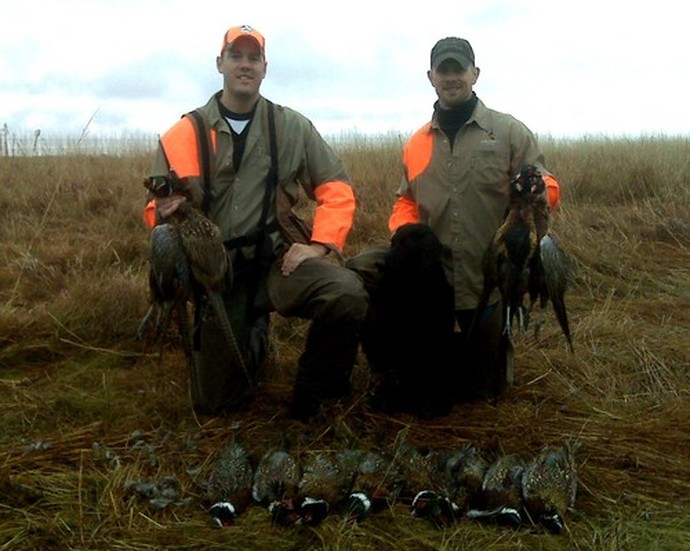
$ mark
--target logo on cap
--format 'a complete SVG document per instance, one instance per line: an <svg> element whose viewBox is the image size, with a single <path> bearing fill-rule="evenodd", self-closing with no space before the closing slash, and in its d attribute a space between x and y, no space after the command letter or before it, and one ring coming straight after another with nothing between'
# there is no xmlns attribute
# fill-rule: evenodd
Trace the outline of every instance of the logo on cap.
<svg viewBox="0 0 690 551"><path fill-rule="evenodd" d="M251 25L243 24L243 25L229 28L225 33L221 50L221 54L226 46L232 45L239 37L249 37L256 41L260 48L263 55L265 48L265 40L262 34Z"/></svg>

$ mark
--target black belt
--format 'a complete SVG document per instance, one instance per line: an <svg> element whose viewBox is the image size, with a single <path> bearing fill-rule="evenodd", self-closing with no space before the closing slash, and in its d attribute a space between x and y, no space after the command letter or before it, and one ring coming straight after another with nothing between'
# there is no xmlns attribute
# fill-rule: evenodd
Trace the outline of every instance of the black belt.
<svg viewBox="0 0 690 551"><path fill-rule="evenodd" d="M227 250L231 251L235 249L255 245L257 244L262 235L266 235L278 230L278 226L277 221L273 221L262 230L256 229L247 234L224 241L224 245Z"/></svg>

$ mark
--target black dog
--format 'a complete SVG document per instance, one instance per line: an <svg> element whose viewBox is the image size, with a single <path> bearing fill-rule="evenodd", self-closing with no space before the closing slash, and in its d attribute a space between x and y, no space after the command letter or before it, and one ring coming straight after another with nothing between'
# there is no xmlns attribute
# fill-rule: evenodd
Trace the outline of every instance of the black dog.
<svg viewBox="0 0 690 551"><path fill-rule="evenodd" d="M382 277L380 283L372 293L372 312L373 336L364 350L384 379L372 395L372 407L384 411L405 411L423 417L430 417L448 413L452 405L454 373L459 368L448 361L453 357L454 323L454 298L452 286L448 283L442 263L444 247L428 225L419 223L403 225L393 236L390 248L385 255L380 266Z"/></svg>

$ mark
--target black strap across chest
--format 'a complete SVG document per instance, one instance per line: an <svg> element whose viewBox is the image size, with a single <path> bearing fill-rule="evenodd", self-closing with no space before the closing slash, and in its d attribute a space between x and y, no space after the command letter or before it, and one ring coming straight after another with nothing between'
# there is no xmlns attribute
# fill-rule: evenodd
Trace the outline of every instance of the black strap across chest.
<svg viewBox="0 0 690 551"><path fill-rule="evenodd" d="M262 205L262 211L258 225L252 232L223 242L229 250L252 245L256 245L255 257L258 258L265 254L266 234L278 228L276 224L266 225L271 200L278 183L277 139L276 134L274 104L270 100L266 100L268 109L269 145L271 160L271 165L265 188ZM200 174L203 192L202 207L204 213L208 215L211 199L211 189L213 181L213 167L214 151L211 143L209 127L205 117L201 113L198 108L186 114L191 118L196 132L200 166Z"/></svg>

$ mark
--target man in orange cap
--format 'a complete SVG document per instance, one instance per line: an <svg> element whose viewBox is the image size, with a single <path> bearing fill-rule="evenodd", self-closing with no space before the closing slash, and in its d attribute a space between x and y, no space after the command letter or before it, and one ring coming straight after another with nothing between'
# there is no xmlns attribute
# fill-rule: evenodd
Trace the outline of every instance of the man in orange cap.
<svg viewBox="0 0 690 551"><path fill-rule="evenodd" d="M311 320L304 350L298 364L290 411L295 418L308 419L317 413L323 400L343 398L350 392L350 375L357 352L360 327L367 311L368 297L357 275L341 266L341 253L354 218L355 200L351 183L343 164L307 118L292 109L274 104L260 94L260 86L267 74L266 39L257 29L246 24L226 30L215 65L223 78L223 88L196 111L202 122L190 116L183 117L162 136L152 177L166 176L171 170L189 182L193 199L220 229L233 269L233 286L225 291L226 308L252 378L257 379L268 348L269 312ZM213 413L243 406L253 391L239 368L229 361L225 343L207 304L198 305L194 335L192 402L199 410ZM187 199L180 194L148 201L144 216L149 228L166 219ZM304 194L316 203L312 224L301 219L293 209ZM199 138L202 126L208 128L208 152Z"/></svg>

